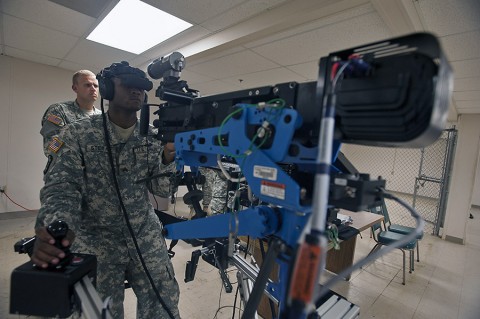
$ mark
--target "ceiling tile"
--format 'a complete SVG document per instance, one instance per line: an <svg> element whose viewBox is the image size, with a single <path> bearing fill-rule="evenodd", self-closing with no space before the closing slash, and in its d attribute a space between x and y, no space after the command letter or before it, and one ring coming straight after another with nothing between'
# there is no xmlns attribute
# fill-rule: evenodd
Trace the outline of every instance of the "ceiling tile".
<svg viewBox="0 0 480 319"><path fill-rule="evenodd" d="M187 62L187 66L181 74L181 79L185 80L187 81L189 85L195 85L202 82L208 81L212 81L215 79L205 74L199 74L190 70L188 67L188 63Z"/></svg>
<svg viewBox="0 0 480 319"><path fill-rule="evenodd" d="M132 60L136 55L131 53L110 47L103 45L97 43L89 40L81 40L69 54L64 59L70 61L74 61L77 63L85 65L91 65L95 68L99 70L110 65L115 62L119 62L123 60L128 61Z"/></svg>
<svg viewBox="0 0 480 319"><path fill-rule="evenodd" d="M3 8L5 13L51 29L77 36L81 36L91 29L91 27L96 21L96 19L83 14L61 6L46 0L3 0Z"/></svg>
<svg viewBox="0 0 480 319"><path fill-rule="evenodd" d="M68 70L75 71L85 69L90 70L95 73L96 73L101 69L97 69L90 64L82 64L74 62L63 60L58 64L58 67Z"/></svg>
<svg viewBox="0 0 480 319"><path fill-rule="evenodd" d="M278 67L278 65L248 50L245 50L237 53L211 61L194 65L189 68L193 71L199 73L207 74L217 79L221 79L229 76L246 74L274 68Z"/></svg>
<svg viewBox="0 0 480 319"><path fill-rule="evenodd" d="M201 39L209 34L207 30L202 27L198 26L194 26L190 28L171 38L166 40L158 45L142 53L142 55L149 57L153 60L159 57L162 57L171 53L178 50L187 44L194 43L198 40ZM155 33L155 30L150 31Z"/></svg>
<svg viewBox="0 0 480 319"><path fill-rule="evenodd" d="M7 46L5 46L5 55L38 63L43 64L54 66L58 66L61 60L36 53L26 51L11 47Z"/></svg>
<svg viewBox="0 0 480 319"><path fill-rule="evenodd" d="M142 0L142 1L191 23L200 24L240 4L246 0L231 0L227 1L221 0L204 0L200 1L182 0ZM257 0L249 0L253 2Z"/></svg>
<svg viewBox="0 0 480 319"><path fill-rule="evenodd" d="M220 15L218 15L201 23L202 26L209 30L214 31L220 30L237 23L245 20L251 17L259 14L263 11L268 10L285 2L287 0L274 0L270 1L262 0L256 0L252 1L246 1L235 7L227 11Z"/></svg>
<svg viewBox="0 0 480 319"><path fill-rule="evenodd" d="M79 1L71 0L49 0L70 9L76 11L94 18L100 17L105 9L113 0L84 0Z"/></svg>
<svg viewBox="0 0 480 319"><path fill-rule="evenodd" d="M463 91L459 92L457 91L453 93L454 98L457 102L464 101L475 101L479 102L479 108L480 106L480 90L476 91Z"/></svg>
<svg viewBox="0 0 480 319"><path fill-rule="evenodd" d="M280 67L279 68L271 69L239 76L231 77L223 79L224 83L229 83L233 86L235 86L241 89L245 89L263 86L269 86L281 83L290 82L304 82L306 79L286 68Z"/></svg>
<svg viewBox="0 0 480 319"><path fill-rule="evenodd" d="M211 81L208 81L196 84L193 88L200 91L201 96L205 96L222 93L236 91L241 89L239 88L232 88L232 86L220 80L215 80Z"/></svg>
<svg viewBox="0 0 480 319"><path fill-rule="evenodd" d="M311 22L301 24L298 26L281 32L277 32L270 35L266 36L261 39L250 42L244 45L245 47L252 48L281 40L318 29L346 21L357 17L375 12L374 8L370 4L360 5L360 6L339 12L323 17Z"/></svg>
<svg viewBox="0 0 480 319"><path fill-rule="evenodd" d="M8 15L4 15L3 24L4 22L4 39L6 45L27 51L40 53L41 54L55 58L62 58L68 53L78 40L79 39L68 34L43 27Z"/></svg>
<svg viewBox="0 0 480 319"><path fill-rule="evenodd" d="M447 59L450 61L455 61L469 59L476 59L480 57L480 29L475 31L469 32L442 37L440 39L441 42L446 54Z"/></svg>
<svg viewBox="0 0 480 319"><path fill-rule="evenodd" d="M200 54L186 58L187 64L188 62L187 67L203 63L210 61L214 61L220 58L232 55L241 52L245 50L245 48L240 46L235 47L224 50L218 51L216 51L212 53L208 52L208 54Z"/></svg>
<svg viewBox="0 0 480 319"><path fill-rule="evenodd" d="M318 76L319 69L318 61L313 61L311 62L310 62L299 64L288 66L288 70L289 69L305 78L305 79L310 80L317 80Z"/></svg>
<svg viewBox="0 0 480 319"><path fill-rule="evenodd" d="M268 44L253 48L253 51L282 65L289 65L307 62L316 61L321 57L336 51L349 48L379 40L389 38L389 32L385 24L376 13L371 13L344 21L340 23L329 25L293 36Z"/></svg>
<svg viewBox="0 0 480 319"><path fill-rule="evenodd" d="M427 29L432 30L439 36L443 36L455 34L478 29L478 25L480 20L480 1L476 0L424 0L420 1L415 1L415 3L419 9L419 12L422 16Z"/></svg>
<svg viewBox="0 0 480 319"><path fill-rule="evenodd" d="M480 76L475 76L477 77L461 78L456 78L454 82L454 91L458 92L467 91L472 91L477 90L475 91L480 91Z"/></svg>
<svg viewBox="0 0 480 319"><path fill-rule="evenodd" d="M458 111L462 114L479 114L480 112L480 108L476 107L472 108L464 108Z"/></svg>
<svg viewBox="0 0 480 319"><path fill-rule="evenodd" d="M456 79L461 78L466 78L478 76L480 73L480 58L476 58L476 59L465 60L461 61L456 61L450 62L451 65Z"/></svg>
<svg viewBox="0 0 480 319"><path fill-rule="evenodd" d="M129 60L130 65L131 65L146 71L148 65L154 60L150 58L142 55L139 55Z"/></svg>
<svg viewBox="0 0 480 319"><path fill-rule="evenodd" d="M480 113L480 101L478 100L476 101L456 101L456 103L457 109L459 113L473 113L475 110L475 113Z"/></svg>

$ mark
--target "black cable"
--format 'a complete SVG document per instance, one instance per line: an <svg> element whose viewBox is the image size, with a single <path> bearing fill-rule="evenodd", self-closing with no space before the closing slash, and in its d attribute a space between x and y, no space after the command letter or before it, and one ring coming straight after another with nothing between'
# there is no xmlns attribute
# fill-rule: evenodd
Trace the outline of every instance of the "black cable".
<svg viewBox="0 0 480 319"><path fill-rule="evenodd" d="M218 308L222 308L220 306L221 302L221 298L223 289L224 287L223 283L222 281L221 289L219 294L218 307ZM223 282L223 279L222 280Z"/></svg>
<svg viewBox="0 0 480 319"><path fill-rule="evenodd" d="M244 256L244 258L246 258L250 247L249 248L250 244L250 236L247 236L247 243L246 243L247 245Z"/></svg>
<svg viewBox="0 0 480 319"><path fill-rule="evenodd" d="M154 194L152 192L152 196L155 202L156 206L156 210L159 210L159 205L157 200Z"/></svg>
<svg viewBox="0 0 480 319"><path fill-rule="evenodd" d="M276 318L276 315L275 306L273 302L270 298L268 298L270 311L271 312L271 316L272 318ZM263 261L265 257L266 253L265 252L264 242L260 239L259 240L259 245L261 250L262 260Z"/></svg>
<svg viewBox="0 0 480 319"><path fill-rule="evenodd" d="M239 291L239 287L240 288L238 284L237 286L236 292L235 294L233 308L232 315L232 319L234 319L235 315L235 312L236 308L235 310L238 295Z"/></svg>
<svg viewBox="0 0 480 319"><path fill-rule="evenodd" d="M217 310L213 318L214 319L216 319L218 315L219 311L225 308L232 308L241 310L242 309L238 307L234 307L229 305L224 305L226 306L223 306L217 309Z"/></svg>
<svg viewBox="0 0 480 319"><path fill-rule="evenodd" d="M102 97L101 102L102 118L103 122L104 134L106 145L112 173L113 180L115 188L122 211L130 234L133 241L139 258L146 275L158 299L162 306L167 312L172 319L174 319L174 316L161 297L157 287L156 287L144 260L139 247L132 227L129 219L128 214L124 205L121 195L115 170L113 155L110 143L110 138L108 133L107 124L107 117L104 110L103 99Z"/></svg>

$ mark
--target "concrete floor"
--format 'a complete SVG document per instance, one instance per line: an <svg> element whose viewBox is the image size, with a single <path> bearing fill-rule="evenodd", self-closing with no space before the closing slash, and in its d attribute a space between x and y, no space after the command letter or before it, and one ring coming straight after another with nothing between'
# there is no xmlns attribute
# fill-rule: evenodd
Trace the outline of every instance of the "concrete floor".
<svg viewBox="0 0 480 319"><path fill-rule="evenodd" d="M401 284L402 272L402 259L400 250L392 252L361 269L354 272L349 282L341 281L336 284L333 290L360 307L360 318L448 318L475 319L480 317L480 208L472 208L473 219L468 219L467 232L467 244L461 245L447 242L435 236L425 235L420 244L420 262L415 264L415 271L411 274L407 274L405 286ZM217 269L200 259L194 282L184 283L185 266L195 248L181 241L174 249L176 253L173 262L181 292L179 305L182 318L191 319L220 318L232 318L236 287L236 269L232 266L227 272L234 288L232 293L225 292ZM27 213L8 217L0 215L0 318L28 318L24 316L9 314L9 302L10 276L13 269L27 261L27 256L18 254L13 251L13 244L23 237L33 236L34 214ZM374 244L367 229L357 240L356 259L366 256ZM135 307L136 301L131 289L127 289L125 303L125 319L135 319ZM324 281L332 275L325 271L319 281ZM240 318L238 309L234 317ZM184 208L178 208L176 212L184 211Z"/></svg>

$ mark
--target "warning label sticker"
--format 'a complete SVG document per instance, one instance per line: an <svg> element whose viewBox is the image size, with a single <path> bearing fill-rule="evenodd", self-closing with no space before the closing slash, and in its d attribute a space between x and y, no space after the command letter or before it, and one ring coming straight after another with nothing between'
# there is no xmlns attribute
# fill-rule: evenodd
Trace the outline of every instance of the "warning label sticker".
<svg viewBox="0 0 480 319"><path fill-rule="evenodd" d="M262 180L261 183L260 191L262 195L268 196L276 198L283 200L285 199L285 188L286 188L284 184Z"/></svg>

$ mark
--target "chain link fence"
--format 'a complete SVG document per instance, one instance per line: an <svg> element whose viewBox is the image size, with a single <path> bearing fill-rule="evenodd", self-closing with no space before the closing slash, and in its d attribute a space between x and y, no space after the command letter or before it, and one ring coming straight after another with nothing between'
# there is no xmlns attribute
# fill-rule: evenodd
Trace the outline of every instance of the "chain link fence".
<svg viewBox="0 0 480 319"><path fill-rule="evenodd" d="M387 148L365 146L346 144L342 145L342 151L359 172L370 174L371 178L381 177L386 180L386 189L413 206L426 221L425 232L438 235L443 225L448 194L448 187L453 160L457 132L455 127L444 131L439 139L429 147L421 149ZM394 201L388 200L386 203L390 218L392 223L413 227L415 222L406 209Z"/></svg>

